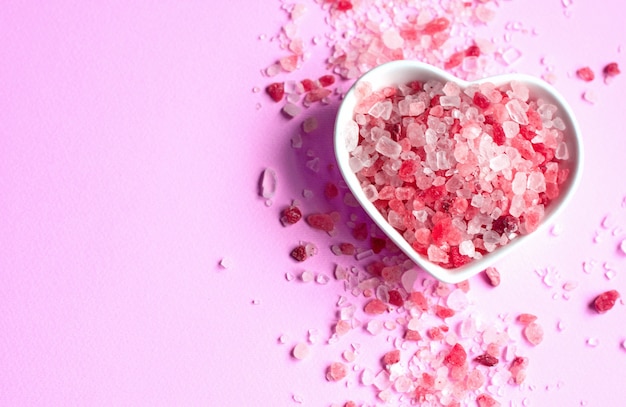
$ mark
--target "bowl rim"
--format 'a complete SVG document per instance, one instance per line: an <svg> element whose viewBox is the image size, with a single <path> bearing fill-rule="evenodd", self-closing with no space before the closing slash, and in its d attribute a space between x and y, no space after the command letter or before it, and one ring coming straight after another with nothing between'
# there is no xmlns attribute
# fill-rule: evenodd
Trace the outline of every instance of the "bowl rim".
<svg viewBox="0 0 626 407"><path fill-rule="evenodd" d="M355 81L345 94L337 113L334 129L334 152L342 176L354 196L360 205L381 230L418 266L442 282L451 283L458 283L471 277L493 264L545 228L567 205L572 198L580 183L584 159L581 132L573 111L567 102L554 87L543 80L528 74L510 73L487 77L472 81L462 80L447 72L431 65L419 61L409 60L399 60L382 64L365 73ZM568 147L569 157L567 161L570 172L568 178L562 186L560 195L547 207L543 220L536 230L526 235L521 235L490 253L459 268L447 269L433 263L415 251L399 232L390 225L382 215L366 197L355 175L349 167L348 159L350 155L345 146L345 140L342 135L344 125L353 119L356 102L355 89L359 83L369 82L375 90L385 87L407 83L411 80L437 79L444 82L453 81L463 89L471 85L489 82L499 87L514 81L522 82L529 87L532 97L536 99L541 98L557 105L560 115L566 126L568 137L566 141Z"/></svg>

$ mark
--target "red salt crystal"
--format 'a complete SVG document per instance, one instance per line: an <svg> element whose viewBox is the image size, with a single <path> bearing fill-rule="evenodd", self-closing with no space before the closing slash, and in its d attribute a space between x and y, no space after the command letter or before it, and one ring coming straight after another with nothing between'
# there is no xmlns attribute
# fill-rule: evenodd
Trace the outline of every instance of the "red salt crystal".
<svg viewBox="0 0 626 407"><path fill-rule="evenodd" d="M324 231L329 232L333 231L335 227L335 223L331 215L319 213L315 213L307 216L306 221L312 228Z"/></svg>
<svg viewBox="0 0 626 407"><path fill-rule="evenodd" d="M480 56L481 52L480 48L476 45L472 45L465 50L465 56L470 57L476 57Z"/></svg>
<svg viewBox="0 0 626 407"><path fill-rule="evenodd" d="M307 103L312 103L317 102L325 98L331 94L333 92L329 89L323 88L317 88L308 92L305 96L304 101Z"/></svg>
<svg viewBox="0 0 626 407"><path fill-rule="evenodd" d="M446 243L452 246L458 246L461 242L463 237L462 232L453 225L451 217L448 216L443 218L433 226L431 234L433 240L439 247ZM435 222L434 218L432 222Z"/></svg>
<svg viewBox="0 0 626 407"><path fill-rule="evenodd" d="M542 342L544 336L544 332L542 327L536 322L532 322L524 327L523 332L524 337L526 338L531 345L535 346Z"/></svg>
<svg viewBox="0 0 626 407"><path fill-rule="evenodd" d="M307 253L306 246L302 245L298 246L292 250L290 254L292 258L299 262L302 262L308 258Z"/></svg>
<svg viewBox="0 0 626 407"><path fill-rule="evenodd" d="M593 303L595 310L599 313L604 313L613 308L616 302L620 297L619 291L614 290L611 290L604 292L596 297Z"/></svg>
<svg viewBox="0 0 626 407"><path fill-rule="evenodd" d="M292 205L284 209L282 213L281 222L285 225L289 224L289 225L297 223L302 217L302 213L298 207L294 205Z"/></svg>
<svg viewBox="0 0 626 407"><path fill-rule="evenodd" d="M588 82L592 81L595 77L595 75L591 68L587 67L582 67L577 70L576 73L577 76L584 81Z"/></svg>
<svg viewBox="0 0 626 407"><path fill-rule="evenodd" d="M407 329L407 330L405 333L404 339L408 341L418 341L422 339L422 337L419 333L418 331Z"/></svg>
<svg viewBox="0 0 626 407"><path fill-rule="evenodd" d="M498 270L494 267L487 267L484 271L487 278L491 286L495 287L499 285L501 281L500 274Z"/></svg>
<svg viewBox="0 0 626 407"><path fill-rule="evenodd" d="M543 122L541 117L539 113L535 110L531 108L529 108L526 113L528 117L529 125L529 127L531 127L537 130L542 130L543 128Z"/></svg>
<svg viewBox="0 0 626 407"><path fill-rule="evenodd" d="M285 91L284 90L284 83L282 82L277 82L271 84L266 87L266 91L269 96L276 102L280 102L283 99Z"/></svg>
<svg viewBox="0 0 626 407"><path fill-rule="evenodd" d="M426 311L428 308L428 301L422 292L418 291L414 291L409 295L409 299L416 307L422 311Z"/></svg>
<svg viewBox="0 0 626 407"><path fill-rule="evenodd" d="M338 196L339 192L337 185L333 183L329 182L325 185L324 192L325 198L332 199Z"/></svg>
<svg viewBox="0 0 626 407"><path fill-rule="evenodd" d="M377 254L381 252L386 246L386 239L382 238L375 237L371 237L370 239L370 243L372 251Z"/></svg>
<svg viewBox="0 0 626 407"><path fill-rule="evenodd" d="M477 396L476 400L478 407L500 407L501 405L499 402L494 399L489 395L485 393L483 393L478 396Z"/></svg>
<svg viewBox="0 0 626 407"><path fill-rule="evenodd" d="M304 92L308 92L316 88L318 88L317 87L314 81L310 79L303 79L301 82Z"/></svg>
<svg viewBox="0 0 626 407"><path fill-rule="evenodd" d="M608 77L613 77L621 73L621 72L617 63L613 62L606 65L603 70L604 75Z"/></svg>
<svg viewBox="0 0 626 407"><path fill-rule="evenodd" d="M461 344L457 343L451 349L444 359L444 364L449 367L456 366L463 366L467 358L467 354L465 350Z"/></svg>
<svg viewBox="0 0 626 407"><path fill-rule="evenodd" d="M452 246L448 252L450 265L454 268L459 268L473 260L468 256L460 254L459 247L457 246Z"/></svg>
<svg viewBox="0 0 626 407"><path fill-rule="evenodd" d="M388 367L391 365L398 363L400 360L400 351L396 349L388 352L384 355L382 361L384 366Z"/></svg>
<svg viewBox="0 0 626 407"><path fill-rule="evenodd" d="M336 3L335 8L339 11L344 11L344 12L352 9L353 8L353 4L348 0L338 0Z"/></svg>
<svg viewBox="0 0 626 407"><path fill-rule="evenodd" d="M319 84L323 87L326 87L331 85L335 83L335 76L333 75L327 74L329 75L324 75L319 78L318 80Z"/></svg>
<svg viewBox="0 0 626 407"><path fill-rule="evenodd" d="M383 262L379 261L374 261L366 266L366 270L373 276L380 276L382 275L382 271L386 266Z"/></svg>
<svg viewBox="0 0 626 407"><path fill-rule="evenodd" d="M492 230L500 234L506 234L506 235L517 232L519 227L519 219L511 215L503 215L498 218L492 222Z"/></svg>
<svg viewBox="0 0 626 407"><path fill-rule="evenodd" d="M418 169L418 163L414 160L404 160L398 170L398 175L402 180L406 182L410 182L414 179L414 175L415 175Z"/></svg>
<svg viewBox="0 0 626 407"><path fill-rule="evenodd" d="M389 296L389 302L390 304L398 307L402 307L404 304L404 300L402 296L399 291L395 290L391 290L388 292Z"/></svg>
<svg viewBox="0 0 626 407"><path fill-rule="evenodd" d="M537 320L537 316L527 313L523 313L519 315L518 314L517 321L520 323L524 325L526 325Z"/></svg>
<svg viewBox="0 0 626 407"><path fill-rule="evenodd" d="M486 353L473 358L475 359L473 360L482 365L490 367L496 365L499 361L497 358L487 353Z"/></svg>
<svg viewBox="0 0 626 407"><path fill-rule="evenodd" d="M332 381L338 381L346 377L347 373L347 367L343 363L339 362L334 362L328 367L326 376L327 380Z"/></svg>
<svg viewBox="0 0 626 407"><path fill-rule="evenodd" d="M362 241L366 240L368 235L368 228L366 223L357 223L352 232L353 237L357 240Z"/></svg>
<svg viewBox="0 0 626 407"><path fill-rule="evenodd" d="M423 84L419 81L412 81L408 83L407 86L414 91L418 91L422 90Z"/></svg>
<svg viewBox="0 0 626 407"><path fill-rule="evenodd" d="M449 57L444 63L444 69L448 70L458 66L463 62L463 60L466 56L464 51L458 51L460 52L456 52Z"/></svg>
<svg viewBox="0 0 626 407"><path fill-rule="evenodd" d="M339 247L341 254L346 255L353 255L356 253L356 249L354 245L350 243L345 242L339 244Z"/></svg>
<svg viewBox="0 0 626 407"><path fill-rule="evenodd" d="M439 17L434 19L427 24L426 25L423 30L422 30L424 34L431 35L445 30L450 25L450 21L444 17Z"/></svg>
<svg viewBox="0 0 626 407"><path fill-rule="evenodd" d="M443 319L451 317L455 315L455 311L447 307L439 305L435 305L434 308L435 313L439 318Z"/></svg>
<svg viewBox="0 0 626 407"><path fill-rule="evenodd" d="M484 110L488 108L491 104L490 100L483 94L479 92L475 92L474 96L473 97L473 103L480 108Z"/></svg>
<svg viewBox="0 0 626 407"><path fill-rule="evenodd" d="M506 140L506 136L502 126L499 124L494 124L493 127L493 139L496 144L501 146L505 144Z"/></svg>
<svg viewBox="0 0 626 407"><path fill-rule="evenodd" d="M385 313L387 310L387 305L382 301L378 299L372 299L365 305L364 310L365 313L371 315L379 315Z"/></svg>
<svg viewBox="0 0 626 407"><path fill-rule="evenodd" d="M347 402L343 404L345 405L342 407L358 407L356 403L352 401L347 401Z"/></svg>

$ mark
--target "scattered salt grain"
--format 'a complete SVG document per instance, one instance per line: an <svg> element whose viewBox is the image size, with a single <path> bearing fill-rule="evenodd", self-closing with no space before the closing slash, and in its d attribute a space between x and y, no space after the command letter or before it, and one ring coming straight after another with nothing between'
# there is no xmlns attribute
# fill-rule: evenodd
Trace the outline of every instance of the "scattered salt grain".
<svg viewBox="0 0 626 407"><path fill-rule="evenodd" d="M233 267L234 263L233 263L232 259L231 259L227 257L223 257L219 262L220 267L223 269L229 269Z"/></svg>
<svg viewBox="0 0 626 407"><path fill-rule="evenodd" d="M261 178L259 184L259 193L263 198L270 199L274 196L277 186L277 176L275 170L270 168L266 168L262 173Z"/></svg>
<svg viewBox="0 0 626 407"><path fill-rule="evenodd" d="M308 283L313 281L315 277L313 272L306 270L302 272L300 277L301 279L304 283Z"/></svg>
<svg viewBox="0 0 626 407"><path fill-rule="evenodd" d="M623 240L622 240L619 246L619 248L622 254L626 254L626 239L625 239Z"/></svg>
<svg viewBox="0 0 626 407"><path fill-rule="evenodd" d="M305 343L301 342L297 344L293 347L292 353L293 357L298 360L302 360L306 358L310 355L310 349L308 345Z"/></svg>
<svg viewBox="0 0 626 407"><path fill-rule="evenodd" d="M592 90L588 90L584 92L582 96L583 100L593 105L594 104L596 104L598 100L598 97L596 93Z"/></svg>
<svg viewBox="0 0 626 407"><path fill-rule="evenodd" d="M302 404L304 402L304 398L301 395L297 394L293 394L292 397L293 401L298 404Z"/></svg>
<svg viewBox="0 0 626 407"><path fill-rule="evenodd" d="M596 348L599 344L599 339L595 337L590 337L588 338L587 338L586 342L585 342L588 347Z"/></svg>
<svg viewBox="0 0 626 407"><path fill-rule="evenodd" d="M315 279L316 283L323 285L327 284L330 280L330 279L327 275L323 274L318 274Z"/></svg>
<svg viewBox="0 0 626 407"><path fill-rule="evenodd" d="M310 117L306 119L305 119L303 123L302 124L302 129L304 133L308 134L312 132L318 128L318 122L316 117Z"/></svg>
<svg viewBox="0 0 626 407"><path fill-rule="evenodd" d="M294 274L290 272L286 272L285 275L285 279L289 282L293 281L295 279L295 275Z"/></svg>

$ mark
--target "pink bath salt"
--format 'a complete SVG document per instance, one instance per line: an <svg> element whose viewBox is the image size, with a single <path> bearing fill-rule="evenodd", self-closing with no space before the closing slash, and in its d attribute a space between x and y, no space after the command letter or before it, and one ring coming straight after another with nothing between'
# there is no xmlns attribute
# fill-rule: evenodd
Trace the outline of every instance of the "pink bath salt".
<svg viewBox="0 0 626 407"><path fill-rule="evenodd" d="M400 350L396 349L386 353L383 357L382 362L385 367L389 368L390 366L394 364L399 363L401 354L400 355Z"/></svg>
<svg viewBox="0 0 626 407"><path fill-rule="evenodd" d="M536 322L532 322L524 327L523 332L524 337L526 338L531 345L535 346L543 341L544 333L543 328Z"/></svg>
<svg viewBox="0 0 626 407"><path fill-rule="evenodd" d="M312 228L324 231L329 232L333 231L335 227L335 223L331 215L327 214L319 213L314 213L316 214L311 214L306 217L307 222Z"/></svg>
<svg viewBox="0 0 626 407"><path fill-rule="evenodd" d="M384 313L387 312L388 308L386 304L382 301L378 299L374 299L372 300L371 300L365 305L364 310L365 313L371 315L379 315Z"/></svg>
<svg viewBox="0 0 626 407"><path fill-rule="evenodd" d="M339 320L335 326L335 333L340 336L344 335L352 329L351 325L349 321L345 320Z"/></svg>
<svg viewBox="0 0 626 407"><path fill-rule="evenodd" d="M444 359L444 364L451 368L455 366L457 367L462 366L465 364L467 357L467 353L461 344L457 343L450 350Z"/></svg>
<svg viewBox="0 0 626 407"><path fill-rule="evenodd" d="M537 316L527 313L523 313L518 315L517 320L520 324L527 325L537 320Z"/></svg>
<svg viewBox="0 0 626 407"><path fill-rule="evenodd" d="M485 382L485 377L483 373L478 369L474 369L468 373L466 383L468 390L472 391L473 390L477 390L483 386Z"/></svg>
<svg viewBox="0 0 626 407"><path fill-rule="evenodd" d="M483 393L476 397L477 406L480 407L500 407L502 403L500 403L494 399L489 395L485 393Z"/></svg>
<svg viewBox="0 0 626 407"><path fill-rule="evenodd" d="M308 345L305 343L301 342L301 343L296 344L292 351L292 354L294 358L298 360L302 360L308 357L310 353L310 349Z"/></svg>
<svg viewBox="0 0 626 407"><path fill-rule="evenodd" d="M298 65L298 56L296 55L291 55L280 59L279 63L283 70L288 71L286 72L291 72L297 69Z"/></svg>
<svg viewBox="0 0 626 407"><path fill-rule="evenodd" d="M491 266L485 269L485 274L491 286L495 287L499 286L501 281L501 277L499 272L495 267Z"/></svg>
<svg viewBox="0 0 626 407"><path fill-rule="evenodd" d="M508 370L511 374L511 378L514 383L518 385L524 381L526 374L525 370L529 362L528 358L519 356L514 358L510 365Z"/></svg>
<svg viewBox="0 0 626 407"><path fill-rule="evenodd" d="M328 366L326 377L328 381L339 381L345 378L347 374L347 369L346 365L340 362L333 362Z"/></svg>

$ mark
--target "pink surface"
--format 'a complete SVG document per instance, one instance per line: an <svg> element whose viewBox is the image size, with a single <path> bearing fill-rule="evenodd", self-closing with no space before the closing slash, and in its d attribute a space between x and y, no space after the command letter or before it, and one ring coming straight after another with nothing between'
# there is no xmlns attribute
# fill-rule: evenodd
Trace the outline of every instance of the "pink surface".
<svg viewBox="0 0 626 407"><path fill-rule="evenodd" d="M134 405L291 406L296 395L308 406L324 406L353 399L370 406L379 403L371 389L357 385L358 372L352 372L347 384L326 382L325 367L353 344L361 344L360 366L371 364L390 347L385 340L357 328L336 344L314 343L309 359L296 363L289 354L294 343L306 341L311 328L327 340L344 286L333 280L326 285L285 280L286 271L298 275L305 269L330 276L337 259L327 248L337 240L314 231L301 222L286 230L278 221L281 207L300 198L305 212L337 210L346 216L360 211L321 198L321 185L338 177L325 166L332 163L332 127L338 101L314 107L289 122L264 94L251 91L270 82L259 72L284 54L275 43L257 37L275 35L286 20L279 3L143 2L111 2L94 5L60 1L4 4L0 9L0 362L0 405ZM503 1L488 36L503 36L506 21L520 21L538 35L513 34L511 41L524 55L510 70L541 76L546 70L540 58L549 57L558 79L555 85L571 103L583 131L586 159L583 179L576 197L555 223L563 232L556 237L546 232L498 264L504 282L494 290L479 276L471 280L471 312L488 320L502 314L536 313L547 334L542 344L524 350L531 360L524 387L506 387L502 405L552 406L557 405L622 405L626 367L624 304L601 316L587 308L597 294L613 287L626 295L626 256L617 249L626 235L623 95L626 90L625 74L606 86L600 79L588 84L573 77L574 69L587 64L599 73L604 64L615 60L626 70L626 61L619 48L626 37L621 2L574 3L571 18L565 18L560 1ZM265 167L275 168L280 181L273 205L267 207L256 191L259 175ZM301 267L287 256L299 239L315 241L321 253ZM305 116L319 118L320 128L305 138L305 148L295 152L289 144ZM321 76L328 49L320 44L296 79ZM311 1L304 29L307 33L326 32L323 15ZM552 268L560 274L554 287L546 286L534 270ZM319 175L305 168L308 148L323 160ZM567 300L561 287L566 280L580 283ZM599 98L593 107L579 96L591 88ZM233 262L227 270L218 266L222 257ZM314 190L315 198L302 198L302 189ZM590 273L583 272L583 261L594 265ZM616 270L614 279L605 278L606 269ZM598 339L598 346L587 346L588 338Z"/></svg>

